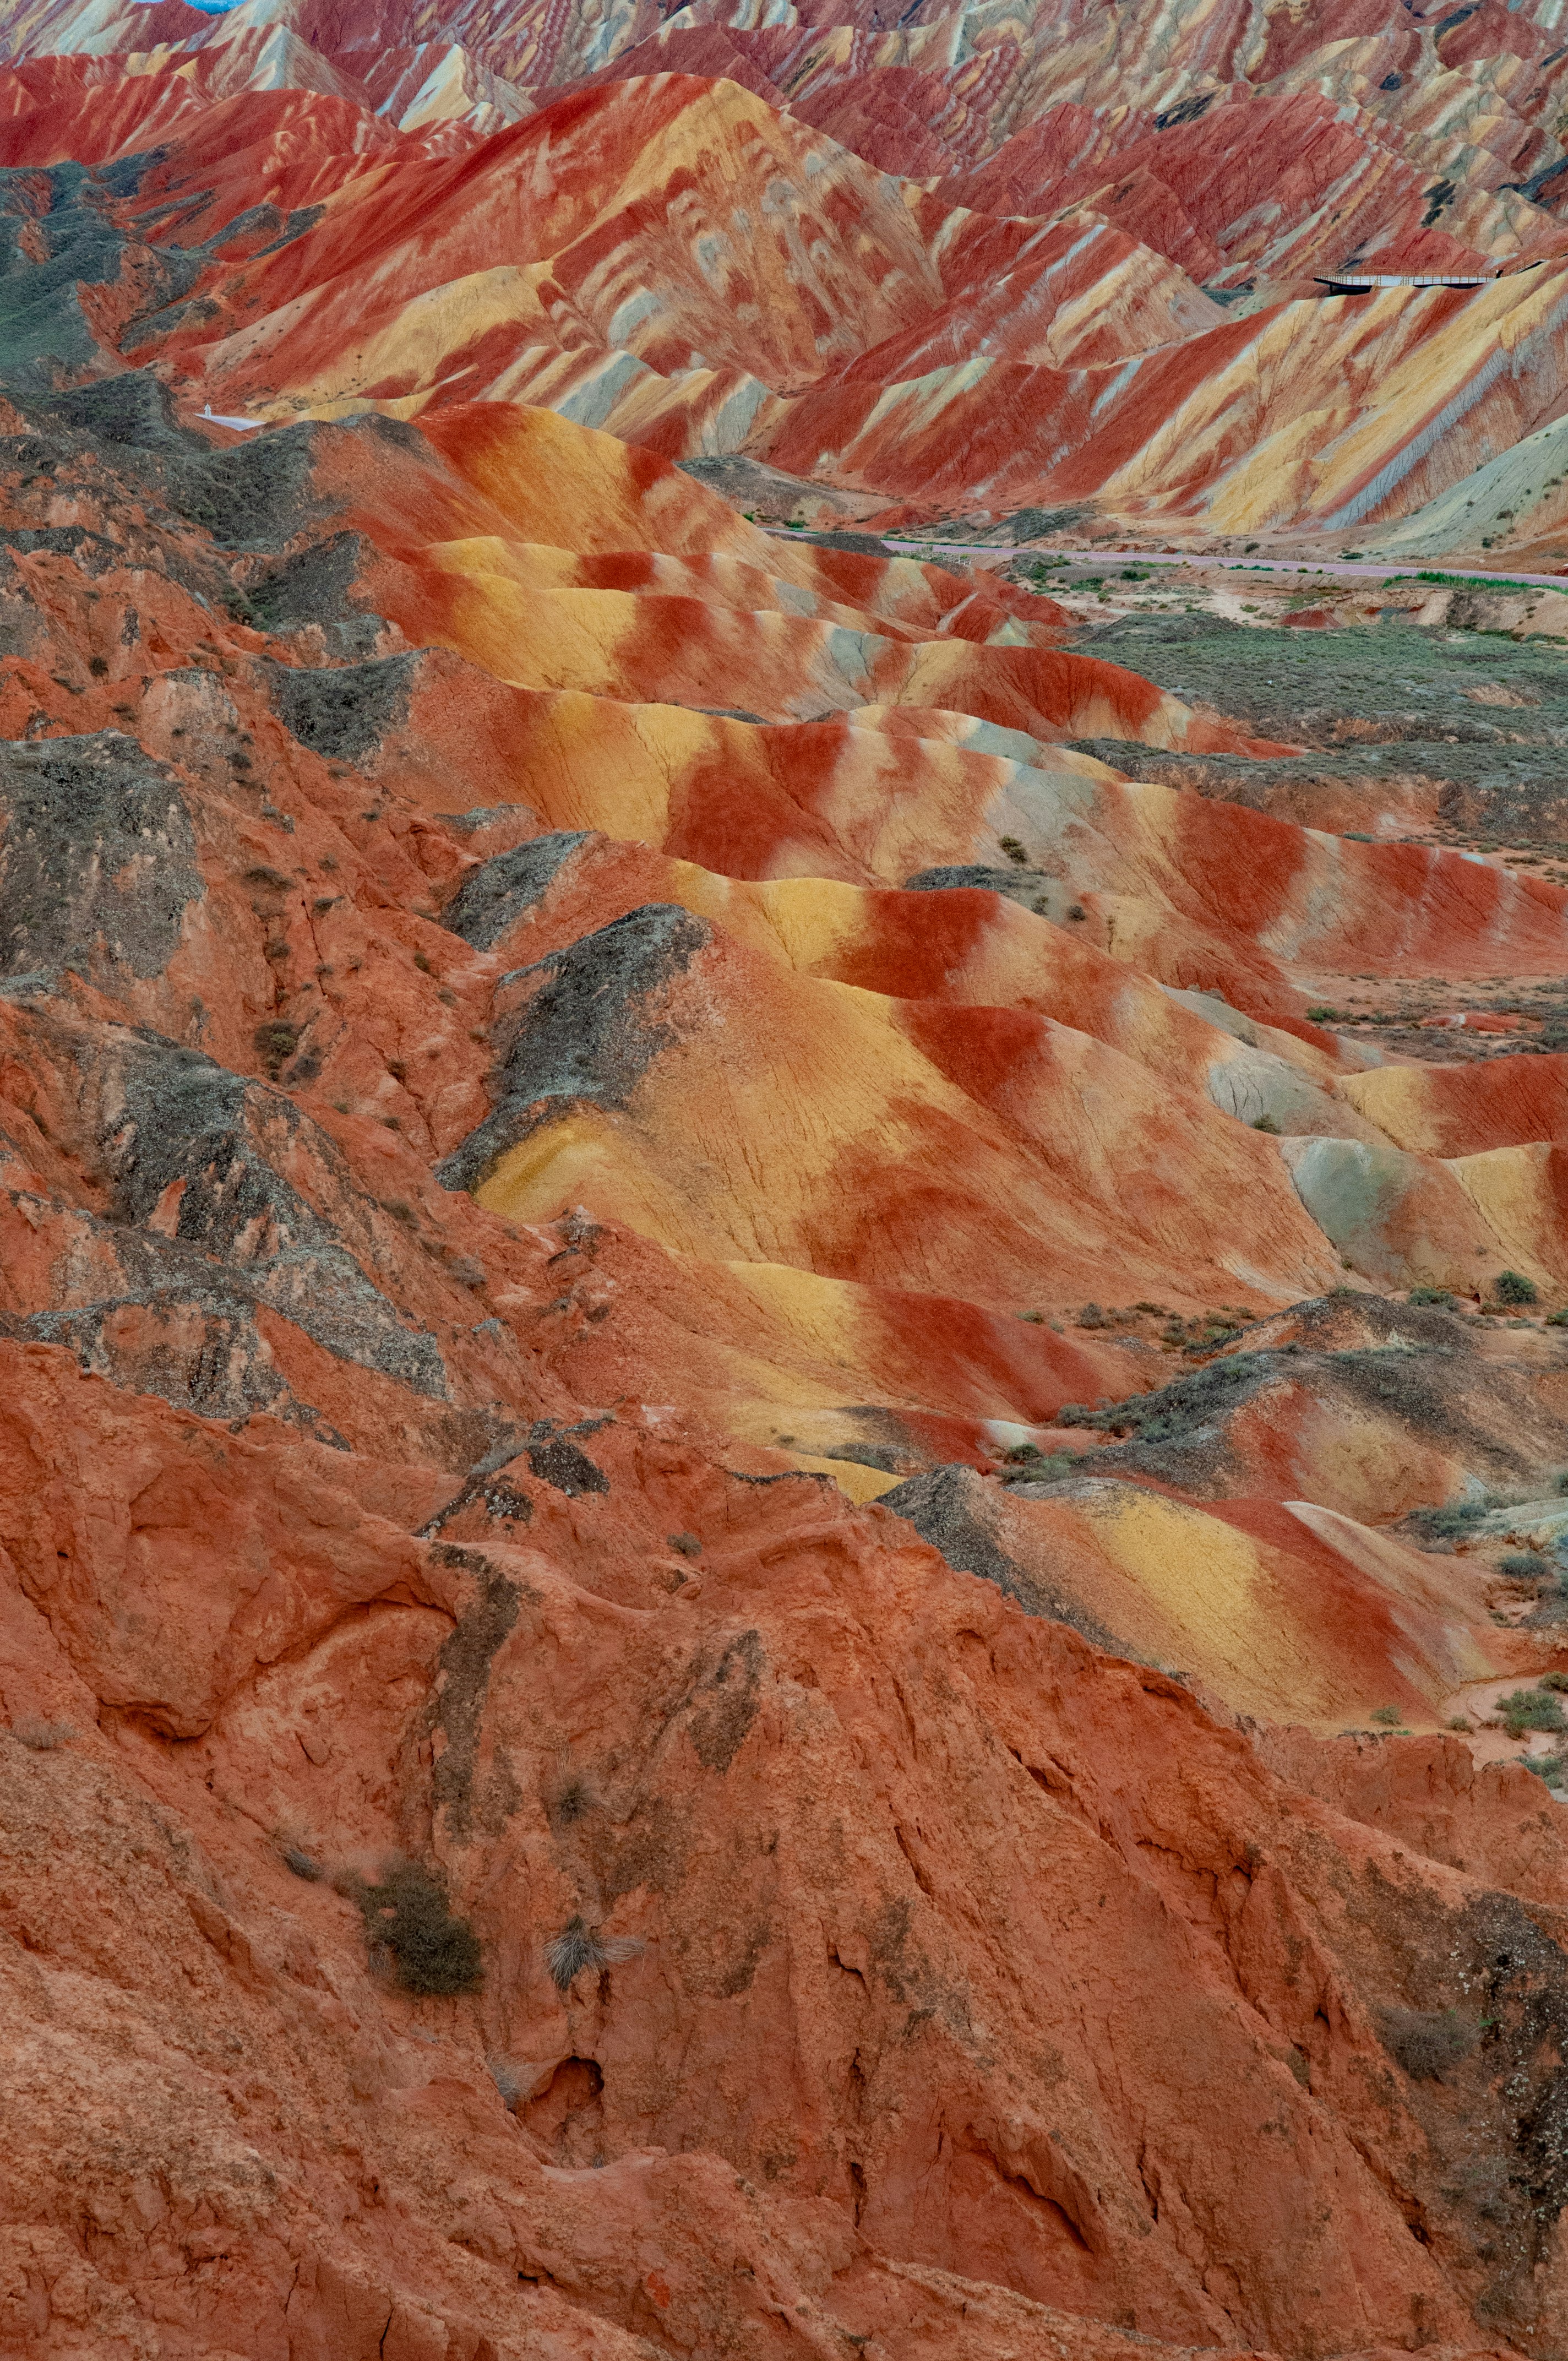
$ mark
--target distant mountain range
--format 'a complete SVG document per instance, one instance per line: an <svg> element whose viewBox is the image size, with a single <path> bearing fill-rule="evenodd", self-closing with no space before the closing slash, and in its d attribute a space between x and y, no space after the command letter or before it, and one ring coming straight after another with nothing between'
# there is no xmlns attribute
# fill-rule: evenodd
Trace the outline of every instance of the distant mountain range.
<svg viewBox="0 0 1568 2361"><path fill-rule="evenodd" d="M137 279L79 328L67 357L157 363L216 411L279 419L379 406L405 418L473 399L538 402L675 459L740 455L807 483L853 491L881 523L1074 510L1137 537L1367 536L1442 501L1442 543L1551 566L1564 533L1561 485L1527 479L1503 505L1468 479L1558 414L1568 276L1568 161L1562 142L1568 65L1549 0L1417 12L1403 0L1331 10L1190 8L1145 0L1039 9L917 7L884 26L876 8L820 20L788 5L495 8L252 0L216 16L170 0L53 0L11 10L0 46L0 157L12 165L115 164L108 214L138 251ZM1492 284L1329 295L1332 274L1489 276Z"/></svg>

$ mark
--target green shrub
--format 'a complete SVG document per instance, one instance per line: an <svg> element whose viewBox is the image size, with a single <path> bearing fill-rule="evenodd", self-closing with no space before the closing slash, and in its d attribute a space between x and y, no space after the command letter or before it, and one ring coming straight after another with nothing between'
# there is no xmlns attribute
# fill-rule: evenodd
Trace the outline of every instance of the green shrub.
<svg viewBox="0 0 1568 2361"><path fill-rule="evenodd" d="M1009 1472L1003 1479L1007 1482L1030 1481L1050 1482L1060 1480L1075 1473L1079 1463L1077 1455L1067 1452L1044 1453L1031 1442L1008 1450L1003 1455L1003 1465Z"/></svg>
<svg viewBox="0 0 1568 2361"><path fill-rule="evenodd" d="M1454 1539L1464 1534L1486 1514L1486 1504L1474 1501L1450 1505L1417 1508L1409 1512L1408 1521L1421 1541Z"/></svg>
<svg viewBox="0 0 1568 2361"><path fill-rule="evenodd" d="M1517 1739L1532 1730L1553 1732L1568 1730L1568 1722L1557 1696L1541 1688L1531 1690L1517 1690L1499 1699L1497 1709L1508 1737Z"/></svg>
<svg viewBox="0 0 1568 2361"><path fill-rule="evenodd" d="M1409 1290L1407 1300L1410 1305L1451 1310L1457 1309L1457 1300L1452 1291L1443 1288L1423 1285Z"/></svg>
<svg viewBox="0 0 1568 2361"><path fill-rule="evenodd" d="M1270 1115L1266 1113L1254 1120L1251 1127L1255 1131L1277 1137L1280 1128L1277 1121Z"/></svg>
<svg viewBox="0 0 1568 2361"><path fill-rule="evenodd" d="M1476 575L1466 575L1426 569L1417 572L1412 578L1418 582L1426 582L1493 591L1532 591L1540 587L1486 573ZM1489 540L1482 545L1491 545Z"/></svg>
<svg viewBox="0 0 1568 2361"><path fill-rule="evenodd" d="M1052 1422L1057 1426L1082 1427L1150 1442L1183 1438L1237 1407L1267 1374L1270 1365L1266 1356L1239 1352L1174 1380L1173 1384L1097 1409L1082 1404L1064 1404ZM1194 1344L1180 1328L1166 1332L1168 1342L1185 1343L1189 1352L1210 1352L1236 1332L1206 1334Z"/></svg>
<svg viewBox="0 0 1568 2361"><path fill-rule="evenodd" d="M1535 1283L1527 1277L1510 1269L1505 1269L1497 1279L1494 1291L1497 1301L1509 1305L1526 1305L1537 1302L1540 1291Z"/></svg>
<svg viewBox="0 0 1568 2361"><path fill-rule="evenodd" d="M1396 1705L1387 1705L1373 1710L1369 1718L1372 1722L1387 1729L1398 1728L1404 1724L1406 1719L1401 1709Z"/></svg>

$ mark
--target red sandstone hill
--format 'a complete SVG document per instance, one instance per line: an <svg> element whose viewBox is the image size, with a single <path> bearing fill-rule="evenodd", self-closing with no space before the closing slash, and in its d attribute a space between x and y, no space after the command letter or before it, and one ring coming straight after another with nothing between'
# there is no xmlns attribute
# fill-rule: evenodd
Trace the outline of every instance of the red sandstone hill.
<svg viewBox="0 0 1568 2361"><path fill-rule="evenodd" d="M140 6L15 11L0 86L5 374L0 405L0 1968L5 1993L0 2353L47 2361L1134 2360L1136 2355L1561 2361L1568 2352L1568 1876L1560 1793L1568 1379L1563 1055L1414 1064L1323 1021L1325 975L1452 990L1563 973L1568 888L1438 842L1370 842L1129 774L1139 751L1266 770L1291 744L1074 645L1067 607L1000 577L763 530L674 462L728 454L877 502L1003 509L1039 500L1192 521L1403 515L1554 410L1555 265L1468 293L1269 301L1346 242L1429 264L1552 250L1557 58L1534 13L1046 11L1028 20L681 13Z"/></svg>
<svg viewBox="0 0 1568 2361"><path fill-rule="evenodd" d="M741 454L804 481L850 489L905 520L1071 508L1141 533L1366 533L1449 499L1451 535L1535 545L1530 519L1552 488L1527 468L1499 518L1469 514L1472 474L1553 419L1568 165L1556 134L1564 67L1541 9L1472 8L1421 23L1385 0L1337 20L1266 9L1249 31L1148 0L1110 14L1069 1L1003 33L938 11L751 27L629 7L604 19L470 5L435 23L417 7L188 10L180 0L113 0L106 15L57 0L14 14L0 82L0 158L14 167L113 166L85 202L126 243L76 277L100 290L77 325L70 358L108 351L172 369L219 412L284 419L381 406L407 418L477 399L539 403L676 459ZM1349 268L1469 282L1336 298L1320 281ZM50 199L52 228L33 231L62 267L71 233ZM11 198L40 223L38 182Z"/></svg>

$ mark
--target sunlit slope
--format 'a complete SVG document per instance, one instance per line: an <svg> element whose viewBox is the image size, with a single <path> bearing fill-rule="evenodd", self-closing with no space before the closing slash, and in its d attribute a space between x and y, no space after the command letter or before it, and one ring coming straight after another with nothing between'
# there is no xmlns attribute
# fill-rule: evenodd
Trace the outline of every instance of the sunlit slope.
<svg viewBox="0 0 1568 2361"><path fill-rule="evenodd" d="M1563 2356L1560 1908L1568 1892L1555 1739L1495 1701L1568 1668L1560 1554L1568 1443L1568 1199L1557 1065L1519 1036L1330 1027L1346 981L1423 979L1422 1004L1562 983L1565 895L1481 855L1342 838L1120 774L1083 740L1273 758L1245 725L1069 649L1063 609L992 577L762 532L665 457L751 443L836 400L879 467L923 467L968 535L979 489L1148 460L1146 515L1206 538L1229 485L1283 513L1450 464L1555 393L1552 332L1500 294L1361 306L1281 302L1269 272L1408 235L1427 258L1498 252L1550 220L1556 0L1487 1L1418 27L1397 0L1217 11L1199 0L1074 0L902 23L702 0L696 12L426 0L249 0L217 20L172 0L23 0L6 30L0 380L0 1886L7 1904L4 2320L31 2356L291 2355L310 2361L645 2361L648 2352L957 2361ZM996 174L1094 182L1047 217L966 208L942 188L1022 140ZM1098 532L1109 496L1091 488L1017 531ZM1346 451L1403 368L1390 434ZM836 427L802 452L818 480L842 469ZM1493 1066L1399 1068L1426 1046Z"/></svg>
<svg viewBox="0 0 1568 2361"><path fill-rule="evenodd" d="M1565 312L1563 265L1553 265L1474 291L1389 290L1372 297L1296 302L1219 325L1126 364L1066 369L981 354L909 377L861 385L853 371L800 396L753 445L772 464L907 496L981 502L994 509L1092 498L1130 517L1146 511L1200 514L1225 532L1290 526L1336 528L1408 513L1552 415L1552 356Z"/></svg>
<svg viewBox="0 0 1568 2361"><path fill-rule="evenodd" d="M439 420L440 468L402 428L315 429L319 472L379 557L361 562L355 592L414 639L439 637L470 669L422 659L373 762L388 780L485 749L487 809L526 796L531 826L560 831L562 886L543 925L535 895L484 947L526 974L497 999L502 1033L527 1035L536 991L571 1000L599 958L630 951L637 1003L674 992L686 1015L646 1020L664 1048L630 1080L534 1087L531 1055L491 1076L492 1109L451 1170L519 1219L594 1201L675 1253L1006 1303L1124 1276L1191 1298L1234 1280L1301 1293L1347 1264L1376 1279L1474 1282L1505 1267L1511 1244L1446 1163L1407 1155L1336 1080L1343 1051L1312 1047L1294 971L1371 958L1389 972L1473 963L1482 945L1545 969L1563 954L1562 892L1431 848L1364 846L1113 774L1048 745L1101 706L1150 736L1188 726L1183 710L1127 675L1042 647L979 646L943 629L963 610L931 576L781 545L713 503L660 536L685 487L663 464L543 414L478 406ZM718 709L741 676L757 706L850 696L845 645L883 693L846 719L771 729ZM576 861L573 830L643 840L665 857ZM1253 1204L1258 1229L1203 1242L1192 1206ZM898 605L897 634L857 631L856 588ZM984 888L1017 857L1036 882L1030 908ZM1179 1219L1130 1176L1174 1166ZM1141 1145L1091 1148L1105 1105ZM574 532L643 545L575 559ZM1220 975L1233 1005L1212 1002L1168 996ZM949 705L889 704L888 690L920 700L936 671ZM784 897L721 881L798 878ZM483 513L510 530L451 534ZM916 875L927 893L865 895ZM725 555L696 549L709 514ZM682 537L678 561L648 544ZM1265 1115L1283 1148L1251 1128Z"/></svg>
<svg viewBox="0 0 1568 2361"><path fill-rule="evenodd" d="M639 1348L644 1383L663 1396L676 1367L733 1433L809 1462L903 1471L830 1455L855 1447L980 1464L1072 1402L1146 1391L1160 1360L1069 1366L1081 1350L1022 1334L1091 1298L1196 1312L1217 1301L1258 1310L1356 1278L1473 1289L1510 1268L1555 1284L1544 1184L1468 1154L1404 1148L1351 1087L1357 1053L1310 1022L1301 979L1321 964L1560 963L1563 895L1430 847L1362 845L1118 774L1055 741L1109 715L1118 734L1178 735L1194 717L1135 675L1055 650L1056 608L952 573L764 535L660 460L549 413L479 404L442 413L435 435L375 415L237 444L221 463L236 514L286 539L278 556L245 553L236 680L251 743L303 798L343 799L422 909L423 970L466 1017L397 1016L377 1060L336 1000L370 1011L388 962L327 892L309 906L309 935L251 961L251 990L283 994L257 1039L303 1040L327 1105L379 1109L455 1187L524 1228L589 1214L646 1242L666 1309ZM737 719L791 693L783 656L850 642L881 670L880 696L817 722ZM185 1025L183 994L217 1004L230 957L203 900L164 976L115 986L160 1030ZM1342 1426L1311 1389L1277 1428L1317 1493L1344 1483ZM159 758L184 763L194 682L148 704ZM81 719L113 728L121 695L82 654ZM27 555L38 593L69 613L70 562L51 548ZM292 1337L280 1350L291 1391L337 1400ZM596 665L593 688L539 686L563 653ZM159 644L209 642L164 591ZM1210 717L1210 741L1255 743ZM587 1328L565 1349L595 1367Z"/></svg>
<svg viewBox="0 0 1568 2361"><path fill-rule="evenodd" d="M913 1480L883 1499L960 1554L992 1545L1022 1597L1129 1653L1179 1667L1201 1686L1256 1717L1333 1731L1390 1705L1417 1725L1435 1726L1445 1699L1464 1683L1508 1666L1508 1642L1487 1646L1475 1579L1470 1569L1427 1557L1346 1516L1309 1503L1236 1498L1205 1508L1091 1473L1064 1487L1014 1486L1001 1494L957 1468Z"/></svg>
<svg viewBox="0 0 1568 2361"><path fill-rule="evenodd" d="M100 208L146 252L95 315L103 367L156 359L224 414L283 419L379 405L406 418L475 401L546 405L671 456L741 452L800 477L873 493L905 514L1069 505L1226 532L1363 529L1424 511L1552 420L1565 268L1553 219L1498 175L1545 136L1508 140L1481 114L1420 135L1418 164L1373 117L1348 123L1305 85L1210 114L1212 89L1167 115L1124 107L1085 129L1036 72L1015 91L1017 170L998 152L977 174L896 178L788 105L786 89L662 71L520 95L514 121L484 90L507 86L470 54L432 57L418 90L415 40L389 82L367 35L340 69L334 29L307 9L295 28L236 11L233 23L176 11L191 44L98 57L32 55L0 78L0 140L16 164L115 163ZM1497 258L1540 264L1481 286L1301 300L1304 278L1359 237L1362 261L1486 274ZM1414 182L1441 213L1466 173L1477 178L1466 235L1412 216ZM439 91L455 75L478 112L461 138ZM1282 141L1292 154L1279 196L1262 203L1264 161ZM1073 44L1050 65L1095 76L1099 67ZM1243 302L1223 311L1190 275ZM1079 161L1030 181L1049 154Z"/></svg>
<svg viewBox="0 0 1568 2361"><path fill-rule="evenodd" d="M944 289L921 224L895 183L734 85L671 75L594 91L522 123L464 158L408 167L394 192L349 192L299 239L234 274L220 299L232 328L216 336L210 320L187 337L214 384L298 408L354 394L399 394L461 369L488 376L518 347L538 342L616 347L660 369L729 363L788 391L935 310Z"/></svg>
<svg viewBox="0 0 1568 2361"><path fill-rule="evenodd" d="M496 1111L446 1168L492 1208L532 1221L584 1200L681 1252L806 1266L829 1277L921 1287L1003 1307L1047 1291L1153 1289L1181 1257L1194 1293L1244 1284L1287 1295L1318 1291L1333 1268L1272 1144L1203 1102L1184 1100L1124 1057L1085 1036L1020 1012L904 1004L765 965L685 912L652 904L501 986L497 1014L520 1038ZM562 1078L526 1044L579 1000L604 962L627 962L626 1005L600 1065L592 1041L567 1051Z"/></svg>
<svg viewBox="0 0 1568 2361"><path fill-rule="evenodd" d="M1394 1066L1354 1078L1345 1093L1398 1145L1418 1153L1455 1157L1540 1141L1563 1143L1568 1136L1568 1061L1561 1055L1547 1054L1469 1066Z"/></svg>
<svg viewBox="0 0 1568 2361"><path fill-rule="evenodd" d="M356 675L356 692L380 701L359 757L439 814L469 802L525 804L538 826L638 838L711 872L740 878L821 874L861 884L987 885L1022 861L1031 911L1084 945L1176 989L1220 990L1253 1020L1306 1030L1299 976L1322 970L1467 976L1497 963L1544 974L1560 969L1566 945L1562 889L1431 845L1367 845L1116 774L1055 741L1090 733L1181 744L1256 744L1114 666L1049 647L1057 609L1014 591L1003 608L960 578L908 564L801 547L759 532L660 460L547 413L477 404L438 419L436 441L377 420L304 431L329 520L359 533L351 598L396 622L407 642L444 642L450 654L379 660Z"/></svg>

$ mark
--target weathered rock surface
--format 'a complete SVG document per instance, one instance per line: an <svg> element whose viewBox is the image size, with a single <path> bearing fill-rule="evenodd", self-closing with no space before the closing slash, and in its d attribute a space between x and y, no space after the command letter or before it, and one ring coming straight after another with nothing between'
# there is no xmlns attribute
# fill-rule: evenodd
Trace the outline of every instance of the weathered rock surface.
<svg viewBox="0 0 1568 2361"><path fill-rule="evenodd" d="M1165 2338L1288 2352L1459 2337L1472 2304L1512 2317L1552 2351L1561 2202L1552 2143L1563 1867L1542 1790L1525 1903L1279 1778L1164 1675L1106 1657L808 1479L748 1483L652 1434L599 1446L610 1480L501 1541L422 1543L396 1526L397 1476L255 1427L241 1438L80 1375L58 1350L5 1346L7 2115L27 2165L12 2181L12 2333L62 2352L83 2325L106 2351L370 2352L389 2334L443 2351L566 2349L772 2350L778 2338L924 2335L968 2352L970 2294L1045 2352L1064 2312ZM487 1980L475 1999L414 2000L368 1975L345 1871L395 1847L436 1862L482 1939ZM605 1957L557 1991L543 1946L572 1921L606 1931ZM1419 2044L1426 2023L1458 2028L1435 2083ZM673 1557L659 1529L680 1517L701 1554Z"/></svg>
<svg viewBox="0 0 1568 2361"><path fill-rule="evenodd" d="M1453 1732L1453 1699L1564 1675L1555 1478L1568 1454L1562 1061L1408 1066L1321 1021L1323 974L1540 980L1563 972L1568 892L1453 846L1361 842L1135 773L1139 761L1284 766L1318 739L1223 671L1179 683L1026 588L822 536L769 535L672 461L721 413L767 439L872 417L897 365L928 393L880 489L952 429L949 371L1011 431L975 348L1128 434L1113 379L1225 405L1249 337L1300 403L1365 355L1462 387L1511 338L1519 366L1473 431L1525 404L1552 273L1343 330L1223 310L1191 283L1308 268L1319 179L1343 170L1368 247L1411 221L1415 170L1317 93L1308 33L1271 21L1255 57L1194 26L1194 65L1147 65L1113 126L1093 28L1064 16L1086 106L959 27L603 25L322 12L225 24L166 0L136 14L23 11L4 82L9 377L0 423L0 2351L65 2361L629 2361L666 2355L989 2361L1568 2356L1568 1886L1553 1757L1499 1727ZM1258 236L1245 96L1195 104L1243 71L1300 85L1252 119L1301 143L1289 220ZM952 185L1045 169L1110 194L1005 219ZM1553 139L1500 108L1473 187L1551 166ZM1537 235L1545 208L1516 190L1460 225ZM1409 43L1352 27L1356 90ZM635 443L567 413L608 356L620 390L592 411ZM270 385L268 428L196 422ZM1514 98L1548 49L1513 17Z"/></svg>

